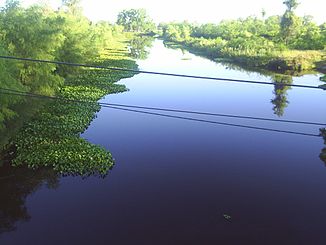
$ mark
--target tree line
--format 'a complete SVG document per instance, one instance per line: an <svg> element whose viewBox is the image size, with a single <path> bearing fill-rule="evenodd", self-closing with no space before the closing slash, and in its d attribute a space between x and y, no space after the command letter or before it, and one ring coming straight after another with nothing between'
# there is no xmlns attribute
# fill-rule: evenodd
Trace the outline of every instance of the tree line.
<svg viewBox="0 0 326 245"><path fill-rule="evenodd" d="M80 138L80 134L84 132L101 108L97 101L107 94L126 91L126 86L114 83L121 79L133 76L133 72L118 72L112 73L106 70L90 69L44 63L16 62L5 60L0 60L1 71L0 75L0 166L4 163L13 166L26 166L33 169L46 167L51 168L56 172L65 175L79 175L86 176L93 175L104 177L113 166L114 162L111 153L100 146L91 144L87 140ZM8 0L5 5L0 11L0 46L1 54L12 56L45 60L56 60L74 63L83 63L132 69L137 69L137 65L130 57L130 53L127 47L133 35L123 32L122 26L105 22L93 23L84 16L79 0L64 0L58 10L54 10L45 4L33 5L24 9L17 0ZM8 95L1 88L10 89L45 95L54 95L59 98L55 100L45 98ZM141 43L137 43L135 51L140 49ZM136 51L135 55L142 55Z"/></svg>
<svg viewBox="0 0 326 245"><path fill-rule="evenodd" d="M266 11L262 10L260 18L253 16L242 19L222 21L218 24L209 23L200 25L192 23L186 21L182 22L160 23L156 28L154 22L148 15L144 9L131 9L122 11L119 15L117 23L123 26L125 30L140 33L152 34L157 33L165 40L179 43L192 50L212 58L228 58L236 62L249 66L266 68L271 70L300 72L304 70L314 69L317 62L325 60L326 40L326 23L318 25L314 22L312 16L307 16L299 17L294 13L299 4L298 0L285 0L284 2L286 9L283 15L270 16L266 19Z"/></svg>
<svg viewBox="0 0 326 245"><path fill-rule="evenodd" d="M326 23L319 25L316 24L311 16L300 17L294 14L299 3L295 0L288 0L284 2L286 9L285 13L281 16L275 16L265 17L266 11L263 10L261 18L251 16L244 19L230 20L221 21L218 25L210 23L200 25L187 22L175 23L161 23L158 27L164 39L170 41L177 42L213 58L224 57L252 66L258 66L275 70L293 70L300 71L314 68L315 62L323 60L325 56L326 44Z"/></svg>
<svg viewBox="0 0 326 245"><path fill-rule="evenodd" d="M4 7L0 8L0 54L11 56L79 63L89 63L94 62L116 37L122 33L123 27L105 22L93 23L83 15L80 0L63 0L61 6L58 10L54 10L49 6L45 4L32 5L26 8L22 7L20 1L16 0L7 0ZM64 83L66 77L75 73L76 68L51 64L45 64L22 62L14 62L6 60L0 60L0 87L48 95L54 95ZM13 105L20 102L22 98L8 98L8 96L0 96L0 129L4 126L3 122L15 116Z"/></svg>
<svg viewBox="0 0 326 245"><path fill-rule="evenodd" d="M251 16L245 19L229 20L222 21L218 24L209 23L200 25L187 22L160 23L157 30L153 21L146 12L146 9L131 9L121 11L118 16L117 24L122 25L126 31L145 33L156 32L159 30L164 37L173 41L188 41L192 38L199 38L209 40L205 43L203 40L203 46L214 46L221 49L224 47L237 50L252 50L257 49L256 53L272 50L321 50L326 49L326 23L318 25L313 21L313 17L308 15L300 17L294 13L299 4L298 0L287 0L282 3L286 6L285 13L281 16L273 16L266 18L266 11L263 9L261 13L261 18Z"/></svg>

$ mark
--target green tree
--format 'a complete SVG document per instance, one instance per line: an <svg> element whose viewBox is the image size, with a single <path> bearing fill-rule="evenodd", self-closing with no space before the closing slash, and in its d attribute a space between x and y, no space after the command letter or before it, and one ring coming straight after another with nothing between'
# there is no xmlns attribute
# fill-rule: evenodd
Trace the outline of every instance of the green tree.
<svg viewBox="0 0 326 245"><path fill-rule="evenodd" d="M82 11L81 2L81 0L62 0L62 8L63 8L70 13L74 15L81 15Z"/></svg>
<svg viewBox="0 0 326 245"><path fill-rule="evenodd" d="M91 24L88 19L81 14L61 8L61 10L58 14L63 21L63 25L61 29L64 37L64 41L60 48L57 52L57 59L64 62L79 63L87 63L98 54L97 51L92 34L94 34ZM63 66L59 66L59 74L64 77L79 70L75 67Z"/></svg>
<svg viewBox="0 0 326 245"><path fill-rule="evenodd" d="M287 0L282 3L285 4L288 10L289 11L293 11L298 7L300 3L296 0Z"/></svg>
<svg viewBox="0 0 326 245"><path fill-rule="evenodd" d="M55 59L56 53L62 44L64 39L61 31L63 22L61 18L54 12L36 5L25 9L21 8L17 1L8 1L5 8L1 10L0 19L0 26L1 40L9 55L20 57L51 60ZM43 94L53 94L55 90L63 81L55 72L57 67L52 64L46 64L22 62L17 63L18 74L17 77L22 85L34 92L39 92Z"/></svg>
<svg viewBox="0 0 326 245"><path fill-rule="evenodd" d="M266 38L275 42L277 42L279 41L280 31L280 22L281 20L280 16L271 16L265 20L265 24L263 33L261 35L265 38Z"/></svg>
<svg viewBox="0 0 326 245"><path fill-rule="evenodd" d="M313 22L313 17L311 16L304 16L301 20L301 24L299 30L298 28L298 33L297 38L292 41L291 46L292 48L304 50L320 50L324 48L324 44L322 34L322 30L317 24Z"/></svg>
<svg viewBox="0 0 326 245"><path fill-rule="evenodd" d="M146 33L153 32L155 29L155 25L151 18L148 16L145 9L128 9L130 10L125 10L121 11L118 15L117 22L118 25L122 25L126 31L135 32L141 32Z"/></svg>
<svg viewBox="0 0 326 245"><path fill-rule="evenodd" d="M280 25L281 25L281 32L282 38L286 44L287 44L296 37L296 35L298 31L298 27L300 23L300 22L299 18L295 15L294 10L299 6L299 2L296 0L286 0L286 1L282 3L286 5L287 9L282 17Z"/></svg>
<svg viewBox="0 0 326 245"><path fill-rule="evenodd" d="M324 24L320 25L321 37L324 50L326 50L326 23L322 23Z"/></svg>
<svg viewBox="0 0 326 245"><path fill-rule="evenodd" d="M265 19L266 15L266 10L263 8L261 11L262 18Z"/></svg>

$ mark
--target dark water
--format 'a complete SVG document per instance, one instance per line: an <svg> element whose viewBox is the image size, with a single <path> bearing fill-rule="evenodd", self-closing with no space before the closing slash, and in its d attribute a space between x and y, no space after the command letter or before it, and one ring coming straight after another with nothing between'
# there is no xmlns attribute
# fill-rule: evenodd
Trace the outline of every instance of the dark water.
<svg viewBox="0 0 326 245"><path fill-rule="evenodd" d="M77 177L66 177L59 179L52 174L43 172L29 173L20 178L0 179L1 193L0 218L13 226L0 225L0 244L170 244L305 244L326 245L326 164L318 157L325 145L322 138L226 126L103 108L83 137L110 150L116 160L116 165L105 179L93 177L85 179ZM142 74L122 81L131 90L126 93L107 96L103 101L108 102L253 116L320 122L326 122L325 106L326 94L321 90L294 88L287 90L279 87L152 76ZM196 56L165 48L161 41L156 41L147 60L138 62L141 69L244 79L271 81L271 77L252 72L238 71ZM302 132L319 135L319 126L268 122L186 115L191 117L229 123ZM318 75L307 75L293 78L293 83L315 85L320 84ZM224 214L230 215L232 220L225 220ZM12 173L8 169L8 176L18 174ZM185 57L192 60L181 60Z"/></svg>

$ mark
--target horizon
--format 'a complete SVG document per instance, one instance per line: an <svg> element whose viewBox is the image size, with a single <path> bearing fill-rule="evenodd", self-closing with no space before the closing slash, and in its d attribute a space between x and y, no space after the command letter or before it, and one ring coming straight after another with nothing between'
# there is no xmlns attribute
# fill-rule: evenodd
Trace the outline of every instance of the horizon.
<svg viewBox="0 0 326 245"><path fill-rule="evenodd" d="M266 0L249 0L245 2L237 0L230 0L215 8L218 4L211 4L211 0L203 0L199 3L195 2L190 2L185 6L183 2L178 2L167 0L164 2L155 2L147 0L132 1L128 0L114 0L110 1L92 0L82 0L83 13L92 21L96 22L103 20L115 23L118 13L125 9L137 8L142 8L146 9L148 15L153 19L156 24L163 22L178 22L187 21L193 23L218 23L223 20L245 18L251 16L262 17L262 10L266 10L266 18L270 16L283 14L286 8L282 1L273 2ZM322 24L326 22L326 18L323 12L322 5L326 6L324 0L301 0L296 12L298 16L310 15L317 24ZM22 6L28 6L35 3L44 2L48 3L55 9L61 5L61 0L21 0ZM1 0L0 5L4 6L5 1ZM246 6L250 6L249 10Z"/></svg>

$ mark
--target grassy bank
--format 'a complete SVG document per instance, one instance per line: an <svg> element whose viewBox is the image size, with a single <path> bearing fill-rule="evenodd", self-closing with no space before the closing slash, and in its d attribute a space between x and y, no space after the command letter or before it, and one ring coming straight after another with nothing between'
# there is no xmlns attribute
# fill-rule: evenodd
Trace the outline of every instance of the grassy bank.
<svg viewBox="0 0 326 245"><path fill-rule="evenodd" d="M246 50L237 50L230 48L223 48L214 40L199 38L189 38L185 40L173 41L165 39L168 45L176 44L180 47L184 48L193 53L201 55L214 60L219 60L223 59L229 62L232 62L247 67L264 69L276 72L287 73L294 73L313 70L319 67L322 61L326 59L326 51L306 50L294 50L276 51L264 49L254 51Z"/></svg>
<svg viewBox="0 0 326 245"><path fill-rule="evenodd" d="M111 73L110 71L90 69L79 69L74 75L66 77L65 85L60 88L56 96L71 100L81 100L90 102L92 103L74 102L69 102L62 100L58 100L48 101L46 106L33 117L33 119L23 126L19 132L10 142L7 147L7 155L11 160L12 165L17 166L26 165L31 168L50 167L61 174L78 175L87 175L96 174L105 175L114 163L112 156L108 151L99 146L91 144L84 139L80 138L80 134L85 131L100 109L100 105L96 102L105 95L112 93L117 93L126 91L126 86L115 84L120 79L133 76L133 74L125 72L118 72ZM110 48L101 54L101 57L94 61L95 64L106 66L112 66L136 69L137 65L129 56L126 45L128 39L119 39L109 45Z"/></svg>

